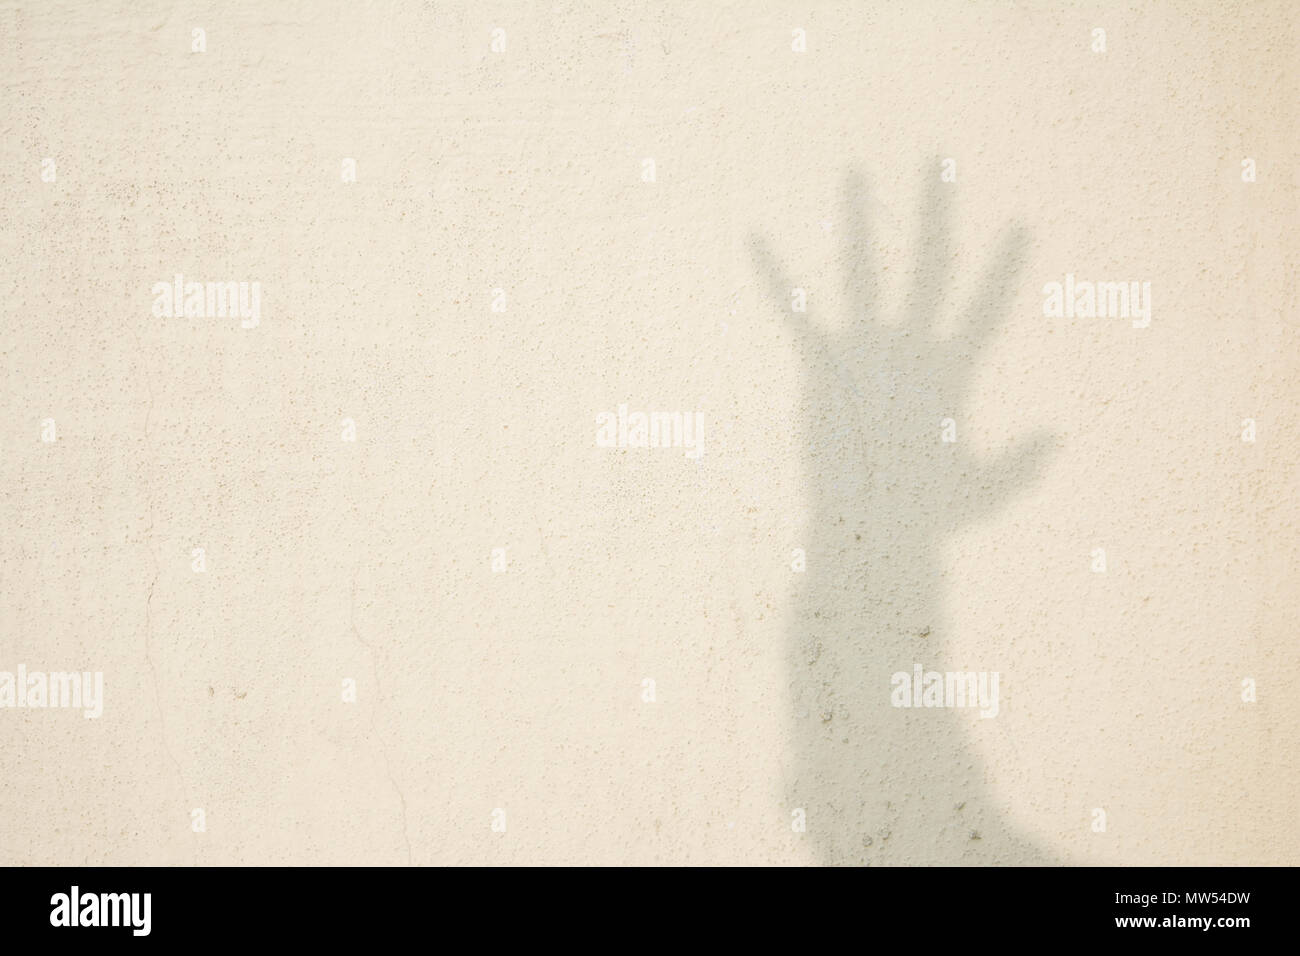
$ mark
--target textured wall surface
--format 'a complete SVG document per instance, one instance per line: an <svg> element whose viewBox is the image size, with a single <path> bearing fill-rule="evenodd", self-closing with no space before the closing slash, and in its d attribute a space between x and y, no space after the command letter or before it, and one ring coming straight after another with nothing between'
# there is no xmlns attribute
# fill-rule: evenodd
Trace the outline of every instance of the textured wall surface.
<svg viewBox="0 0 1300 956"><path fill-rule="evenodd" d="M4 523L0 547L0 864L882 863L1299 863L1297 416L1297 19L1293 3L994 3L259 2L11 2L0 5ZM986 707L921 705L895 681L922 672L997 675L996 717ZM1147 317L1051 308L1049 283L1136 282ZM35 703L51 672L102 673L102 715ZM701 422L684 447L640 447L619 406ZM177 274L187 282L247 283L244 313L167 302Z"/></svg>

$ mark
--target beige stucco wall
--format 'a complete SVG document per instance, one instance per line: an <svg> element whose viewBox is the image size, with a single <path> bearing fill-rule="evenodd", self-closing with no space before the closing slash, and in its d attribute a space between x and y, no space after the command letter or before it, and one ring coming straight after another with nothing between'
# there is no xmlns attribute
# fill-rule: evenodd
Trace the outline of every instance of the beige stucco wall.
<svg viewBox="0 0 1300 956"><path fill-rule="evenodd" d="M0 707L0 863L1297 863L1297 588L1296 6L1273 3L259 3L6 3L0 9L4 403L0 669L103 671L103 713ZM1000 712L891 707L890 676L913 668L999 672ZM623 405L703 414L705 451L599 447L595 416ZM1044 284L1077 279L1151 282L1152 319L1044 317ZM155 282L260 281L261 320L155 316Z"/></svg>

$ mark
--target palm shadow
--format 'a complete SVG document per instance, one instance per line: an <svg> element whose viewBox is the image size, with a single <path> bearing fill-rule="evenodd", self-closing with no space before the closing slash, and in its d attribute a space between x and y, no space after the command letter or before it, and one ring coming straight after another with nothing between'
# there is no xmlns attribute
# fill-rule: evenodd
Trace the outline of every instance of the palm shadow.
<svg viewBox="0 0 1300 956"><path fill-rule="evenodd" d="M800 436L809 500L805 575L801 576L787 643L795 755L786 795L788 808L805 808L808 838L825 864L1027 864L1056 862L1011 822L996 803L964 723L972 714L943 708L899 708L891 705L891 675L919 664L934 671L1005 670L1006 661L953 661L942 558L945 541L968 522L987 518L1033 482L1052 441L1037 433L991 462L973 457L960 436L977 359L999 325L1024 262L1028 236L1011 228L995 248L954 336L940 340L934 328L951 276L952 250L942 186L925 190L919 220L919 254L900 322L880 322L881 279L870 260L869 190L862 175L850 171L844 186L845 246L842 254L844 302L852 304L842 331L833 331L807 313L791 311L792 283L760 238L751 241L751 255L773 301L785 311L801 361ZM956 443L941 442L941 423L949 418L958 430Z"/></svg>

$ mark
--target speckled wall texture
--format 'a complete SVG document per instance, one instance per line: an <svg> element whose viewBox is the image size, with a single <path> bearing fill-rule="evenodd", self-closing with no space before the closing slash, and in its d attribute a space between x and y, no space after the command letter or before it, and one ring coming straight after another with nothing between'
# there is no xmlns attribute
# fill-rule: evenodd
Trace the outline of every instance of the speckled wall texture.
<svg viewBox="0 0 1300 956"><path fill-rule="evenodd" d="M254 2L8 2L0 6L4 410L0 462L0 864L935 863L1300 864L1298 582L1297 42L1300 8L1290 2L992 3Z"/></svg>

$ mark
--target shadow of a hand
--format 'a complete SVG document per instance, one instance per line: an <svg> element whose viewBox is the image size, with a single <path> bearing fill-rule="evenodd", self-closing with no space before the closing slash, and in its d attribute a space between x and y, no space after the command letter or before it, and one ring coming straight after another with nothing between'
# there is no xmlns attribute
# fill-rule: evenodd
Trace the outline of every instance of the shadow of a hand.
<svg viewBox="0 0 1300 956"><path fill-rule="evenodd" d="M800 413L809 498L808 571L792 626L790 657L796 755L790 806L808 808L808 833L826 863L881 861L923 863L1006 859L1030 863L1038 854L991 805L977 771L979 759L963 742L964 731L946 711L907 712L889 707L889 675L921 661L939 667L945 656L945 592L941 562L942 543L965 524L990 516L1031 484L1050 458L1051 436L1036 432L989 461L972 455L964 442L943 438L962 424L979 358L1003 320L1024 262L1028 241L1024 230L1012 229L999 241L951 337L937 334L954 271L943 186L926 189L921 203L919 248L899 322L881 321L882 273L872 264L867 185L861 174L849 173L844 188L843 292L847 313L837 332L791 306L794 283L760 238L750 241L754 264L770 295L786 311L804 371Z"/></svg>

